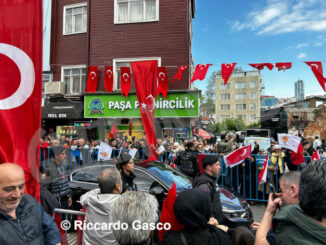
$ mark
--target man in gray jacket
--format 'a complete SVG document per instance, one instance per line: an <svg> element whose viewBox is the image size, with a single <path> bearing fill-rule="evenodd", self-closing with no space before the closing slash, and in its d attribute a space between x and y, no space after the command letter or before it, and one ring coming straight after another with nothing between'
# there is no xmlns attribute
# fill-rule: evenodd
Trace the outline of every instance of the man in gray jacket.
<svg viewBox="0 0 326 245"><path fill-rule="evenodd" d="M94 228L92 229L84 229L83 238L83 245L91 245L95 244L99 245L103 244L108 245L116 245L118 244L115 239L111 229L105 227L105 225L110 223L110 214L112 210L113 203L118 199L122 190L122 182L120 173L114 168L107 168L102 172L98 178L99 188L88 192L81 196L80 200L81 204L85 207L86 211L86 217L85 221L88 228Z"/></svg>

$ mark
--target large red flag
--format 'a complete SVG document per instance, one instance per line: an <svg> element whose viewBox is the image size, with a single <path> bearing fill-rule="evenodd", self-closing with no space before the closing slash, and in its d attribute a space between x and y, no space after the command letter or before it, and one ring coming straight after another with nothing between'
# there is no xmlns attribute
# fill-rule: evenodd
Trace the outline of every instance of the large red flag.
<svg viewBox="0 0 326 245"><path fill-rule="evenodd" d="M106 67L105 68L104 81L105 91L110 92L110 94L113 90L113 67L108 66Z"/></svg>
<svg viewBox="0 0 326 245"><path fill-rule="evenodd" d="M197 64L193 76L190 82L191 83L195 82L194 81L199 79L200 80L204 80L205 78L210 65L212 64L207 64L205 65Z"/></svg>
<svg viewBox="0 0 326 245"><path fill-rule="evenodd" d="M121 91L122 96L123 94L127 97L128 97L131 86L131 74L130 67L120 67L120 73Z"/></svg>
<svg viewBox="0 0 326 245"><path fill-rule="evenodd" d="M326 78L324 78L323 74L323 70L322 63L320 62L304 62L308 65L309 65L315 76L318 81L325 92L326 92L325 84L326 82Z"/></svg>
<svg viewBox="0 0 326 245"><path fill-rule="evenodd" d="M34 196L39 200L39 186L38 182L39 168L39 143L41 128L41 109L42 85L42 0L19 0L3 1L0 1L0 97L0 163L10 162L19 164L24 169L25 175L25 191Z"/></svg>
<svg viewBox="0 0 326 245"><path fill-rule="evenodd" d="M226 85L235 67L237 63L231 63L229 64L222 64L221 67L222 78L224 79L224 85Z"/></svg>
<svg viewBox="0 0 326 245"><path fill-rule="evenodd" d="M98 79L98 67L96 66L90 66L89 68L87 84L86 89L86 93L95 93L97 89Z"/></svg>
<svg viewBox="0 0 326 245"><path fill-rule="evenodd" d="M158 86L157 91L157 95L162 94L164 98L166 98L168 89L168 81L167 72L165 67L158 67L157 70Z"/></svg>
<svg viewBox="0 0 326 245"><path fill-rule="evenodd" d="M251 145L249 145L240 148L232 152L225 156L224 157L224 161L228 166L232 168L233 167L239 164L245 160L246 158L251 156Z"/></svg>
<svg viewBox="0 0 326 245"><path fill-rule="evenodd" d="M300 142L297 150L297 152L292 151L294 152L291 153L291 159L293 164L295 165L299 165L303 163L305 163L305 159L303 153L303 148Z"/></svg>
<svg viewBox="0 0 326 245"><path fill-rule="evenodd" d="M140 62L132 62L131 64L135 87L141 115L144 129L145 130L147 142L149 146L150 152L148 159L151 160L157 160L157 156L155 152L156 139L155 126L154 117L155 119L155 98L157 87L157 79L156 73L157 65L157 61L142 61Z"/></svg>
<svg viewBox="0 0 326 245"><path fill-rule="evenodd" d="M284 71L291 68L292 67L292 63L290 62L278 62L280 63L275 63L275 67L279 68L278 69L278 71L284 70L282 71Z"/></svg>
<svg viewBox="0 0 326 245"><path fill-rule="evenodd" d="M256 64L248 64L254 68L255 68L259 70L260 70L264 69L265 65L269 70L272 70L274 66L272 65L274 64L268 63L260 63Z"/></svg>
<svg viewBox="0 0 326 245"><path fill-rule="evenodd" d="M176 79L178 80L181 80L182 78L182 74L187 68L187 66L183 65L185 66L180 66L178 67L178 71L172 79L171 81L173 84Z"/></svg>

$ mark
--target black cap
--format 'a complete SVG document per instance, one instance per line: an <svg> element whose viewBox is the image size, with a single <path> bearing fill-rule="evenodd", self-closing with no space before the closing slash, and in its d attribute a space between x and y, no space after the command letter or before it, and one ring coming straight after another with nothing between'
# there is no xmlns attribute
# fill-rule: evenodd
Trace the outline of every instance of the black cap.
<svg viewBox="0 0 326 245"><path fill-rule="evenodd" d="M131 155L130 155L126 153L125 154L123 153L122 152L118 160L118 164L120 165L124 165L128 164L128 163L131 159L132 158Z"/></svg>
<svg viewBox="0 0 326 245"><path fill-rule="evenodd" d="M194 146L193 142L188 142L186 145L187 148L193 147Z"/></svg>
<svg viewBox="0 0 326 245"><path fill-rule="evenodd" d="M204 169L209 165L211 165L217 162L218 162L218 157L215 155L209 155L205 156L202 160L202 165Z"/></svg>

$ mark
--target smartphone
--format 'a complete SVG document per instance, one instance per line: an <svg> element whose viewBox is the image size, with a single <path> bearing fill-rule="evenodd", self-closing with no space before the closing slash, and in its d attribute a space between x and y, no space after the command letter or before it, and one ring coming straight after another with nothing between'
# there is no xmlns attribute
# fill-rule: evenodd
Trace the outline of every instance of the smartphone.
<svg viewBox="0 0 326 245"><path fill-rule="evenodd" d="M274 184L269 183L270 190L273 194L273 199L276 199L277 197L274 186L272 185ZM278 210L280 207L279 203L277 206Z"/></svg>

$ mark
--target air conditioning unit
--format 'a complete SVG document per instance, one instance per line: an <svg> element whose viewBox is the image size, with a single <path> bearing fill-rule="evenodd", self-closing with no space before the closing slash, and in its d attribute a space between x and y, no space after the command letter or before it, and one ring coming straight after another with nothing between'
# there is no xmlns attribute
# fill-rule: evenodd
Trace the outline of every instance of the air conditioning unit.
<svg viewBox="0 0 326 245"><path fill-rule="evenodd" d="M43 92L47 95L62 94L66 93L65 92L65 90L64 83L60 81L55 81L53 82L49 82L45 83L45 92Z"/></svg>

